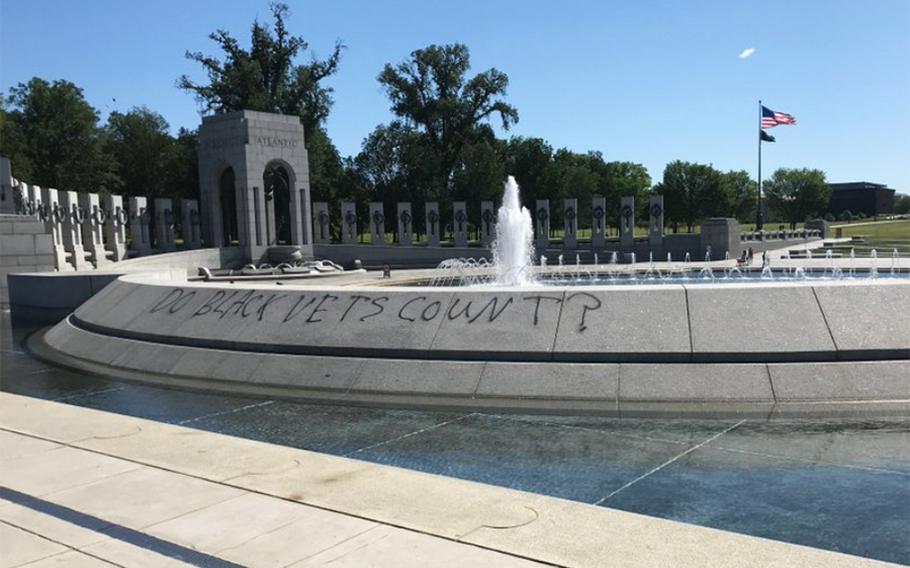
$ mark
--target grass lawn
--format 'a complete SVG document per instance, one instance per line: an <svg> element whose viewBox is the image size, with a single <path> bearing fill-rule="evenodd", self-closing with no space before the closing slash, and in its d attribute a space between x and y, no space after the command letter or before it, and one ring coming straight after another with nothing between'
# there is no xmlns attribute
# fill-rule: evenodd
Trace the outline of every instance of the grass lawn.
<svg viewBox="0 0 910 568"><path fill-rule="evenodd" d="M844 237L861 236L876 239L910 239L910 219L884 221L856 226L846 225L835 226L835 228L842 229Z"/></svg>

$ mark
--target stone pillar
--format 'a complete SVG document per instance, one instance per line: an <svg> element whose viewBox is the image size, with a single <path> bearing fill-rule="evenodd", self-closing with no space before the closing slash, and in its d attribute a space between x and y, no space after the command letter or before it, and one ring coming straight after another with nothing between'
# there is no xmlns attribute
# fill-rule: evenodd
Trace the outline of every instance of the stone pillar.
<svg viewBox="0 0 910 568"><path fill-rule="evenodd" d="M549 244L550 216L549 218L549 200L536 200L536 206L535 217L537 234L535 242L535 247L538 253L541 253L548 248Z"/></svg>
<svg viewBox="0 0 910 568"><path fill-rule="evenodd" d="M56 189L48 188L42 188L41 192L43 204L42 213L39 213L39 218L43 216L45 223L46 231L52 235L53 247L53 251L56 269L61 272L74 270L73 265L68 261L68 256L63 238L63 220L66 215L66 211L61 206L59 202L59 194Z"/></svg>
<svg viewBox="0 0 910 568"><path fill-rule="evenodd" d="M664 213L663 208L663 195L651 195L649 202L649 245L652 250L662 250L663 246Z"/></svg>
<svg viewBox="0 0 910 568"><path fill-rule="evenodd" d="M413 241L413 220L410 202L401 202L397 204L397 233L399 245L410 246Z"/></svg>
<svg viewBox="0 0 910 568"><path fill-rule="evenodd" d="M261 176L250 180L248 171L248 183L246 187L252 187L252 191L243 191L242 199L237 200L241 205L241 237L240 242L248 244L247 248L252 263L258 264L270 244L274 244L275 235L274 226L274 209L271 202L266 202L265 192L262 188Z"/></svg>
<svg viewBox="0 0 910 568"><path fill-rule="evenodd" d="M385 225L384 208L382 202L370 202L369 207L370 215L371 243L374 245L385 245Z"/></svg>
<svg viewBox="0 0 910 568"><path fill-rule="evenodd" d="M126 211L123 205L123 198L119 195L111 195L109 194L103 197L103 204L107 214L107 221L104 225L105 238L106 240L105 247L111 253L110 257L112 261L117 262L126 259L125 242L126 225L129 219Z"/></svg>
<svg viewBox="0 0 910 568"><path fill-rule="evenodd" d="M41 190L39 186L33 185L25 185L24 204L25 214L32 216L39 216L42 203ZM43 222L44 218L41 219Z"/></svg>
<svg viewBox="0 0 910 568"><path fill-rule="evenodd" d="M80 207L85 213L85 218L81 227L83 246L90 256L95 268L100 268L109 263L107 252L104 245L103 227L108 221L107 213L101 206L99 195L95 193L81 193L79 194Z"/></svg>
<svg viewBox="0 0 910 568"><path fill-rule="evenodd" d="M355 202L342 202L342 242L345 244L355 244L358 242L359 232L358 221Z"/></svg>
<svg viewBox="0 0 910 568"><path fill-rule="evenodd" d="M425 207L426 211L426 230L428 246L432 247L436 247L440 246L442 226L438 202L427 202Z"/></svg>
<svg viewBox="0 0 910 568"><path fill-rule="evenodd" d="M13 194L13 179L11 169L11 164L9 159L5 157L0 157L0 214L14 214L16 207Z"/></svg>
<svg viewBox="0 0 910 568"><path fill-rule="evenodd" d="M693 254L693 260L700 260L705 259L708 251L710 250L710 261L723 260L728 252L734 258L739 255L741 246L739 224L737 220L732 218L710 218L702 221L701 228L701 249L700 254Z"/></svg>
<svg viewBox="0 0 910 568"><path fill-rule="evenodd" d="M165 251L172 251L176 250L175 234L175 215L173 211L173 204L171 198L157 198L154 200L155 212L155 234L156 240L155 244L157 249Z"/></svg>
<svg viewBox="0 0 910 568"><path fill-rule="evenodd" d="M621 198L620 211L620 244L621 250L629 252L634 252L635 206L633 196L625 196Z"/></svg>
<svg viewBox="0 0 910 568"><path fill-rule="evenodd" d="M563 248L573 250L577 248L577 199L572 198L568 198L564 200L564 208L563 212L564 220L564 235Z"/></svg>
<svg viewBox="0 0 910 568"><path fill-rule="evenodd" d="M79 206L78 194L74 191L60 191L58 195L60 202L60 209L65 212L62 221L63 243L70 256L71 262L77 271L91 269L91 265L86 260L86 256L82 238L82 225L87 219L86 211Z"/></svg>
<svg viewBox="0 0 910 568"><path fill-rule="evenodd" d="M481 201L481 238L482 244L486 247L490 247L495 239L496 213L493 201Z"/></svg>
<svg viewBox="0 0 910 568"><path fill-rule="evenodd" d="M309 212L313 206L309 200L309 190L307 181L307 187L298 189L298 202L301 207L300 219L301 221L301 244L306 246L302 250L305 255L308 251L312 251L312 238L313 236L312 225L309 221Z"/></svg>
<svg viewBox="0 0 910 568"><path fill-rule="evenodd" d="M592 247L594 251L603 250L605 246L606 232L606 199L602 196L594 196L592 200Z"/></svg>
<svg viewBox="0 0 910 568"><path fill-rule="evenodd" d="M466 208L466 203L462 201L453 202L453 231L454 243L456 247L468 247L468 242L467 232L468 230L468 220Z"/></svg>
<svg viewBox="0 0 910 568"><path fill-rule="evenodd" d="M306 195L306 191L295 187L294 182L297 180L290 180L289 193L289 207L291 228L290 235L291 239L290 244L295 245L302 245L309 244L310 238L306 235L304 219ZM308 184L308 172L306 172L307 179Z"/></svg>
<svg viewBox="0 0 910 568"><path fill-rule="evenodd" d="M188 250L201 248L201 222L197 200L183 199L181 201L182 229L182 233L184 248Z"/></svg>
<svg viewBox="0 0 910 568"><path fill-rule="evenodd" d="M327 202L313 202L312 206L314 218L313 220L314 234L314 243L319 244L327 244L331 242L331 223L329 211L329 207Z"/></svg>
<svg viewBox="0 0 910 568"><path fill-rule="evenodd" d="M137 256L148 254L151 249L151 245L149 233L149 225L151 214L147 207L147 199L144 197L129 197L129 212L130 210L129 225L131 237L130 249L135 252Z"/></svg>
<svg viewBox="0 0 910 568"><path fill-rule="evenodd" d="M819 231L819 236L824 239L829 237L830 229L830 224L824 219L819 218L817 219L813 219L806 222L805 226L807 229Z"/></svg>

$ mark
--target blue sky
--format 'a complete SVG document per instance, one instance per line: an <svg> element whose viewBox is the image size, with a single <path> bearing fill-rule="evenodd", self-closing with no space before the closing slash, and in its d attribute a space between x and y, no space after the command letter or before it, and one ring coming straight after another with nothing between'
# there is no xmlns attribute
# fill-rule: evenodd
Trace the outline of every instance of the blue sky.
<svg viewBox="0 0 910 568"><path fill-rule="evenodd" d="M510 133L546 138L552 145L579 151L600 150L607 159L643 162L656 182L667 162L678 159L710 163L721 169L745 169L756 175L757 100L797 117L799 125L772 129L779 142L764 146L764 174L778 167L817 167L827 172L829 181L873 180L910 193L910 4L907 0L693 1L467 1L335 1L291 2L290 31L305 37L318 55L327 55L337 37L348 45L338 74L329 80L337 100L326 127L342 154L356 154L364 137L378 124L391 120L388 102L375 79L384 63L402 61L412 51L432 43L464 42L471 49L474 72L494 66L510 75L509 101L519 109L520 121ZM207 35L217 28L226 29L247 44L252 19L269 20L267 1L203 0L124 1L120 0L0 0L0 90L35 77L69 79L84 88L87 100L103 113L145 104L163 115L173 127L197 127L200 112L194 99L173 86L182 72L201 80L200 67L182 57L186 49L220 55ZM756 51L746 59L737 56L749 47Z"/></svg>

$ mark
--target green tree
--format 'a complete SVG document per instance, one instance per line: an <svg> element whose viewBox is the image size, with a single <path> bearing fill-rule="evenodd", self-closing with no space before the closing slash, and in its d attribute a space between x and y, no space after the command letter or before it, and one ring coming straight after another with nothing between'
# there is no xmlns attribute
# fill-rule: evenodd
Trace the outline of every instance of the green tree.
<svg viewBox="0 0 910 568"><path fill-rule="evenodd" d="M362 224L368 224L366 209L368 201L382 201L387 212L391 212L398 201L410 201L417 212L428 198L427 192L434 168L431 154L424 135L398 121L386 125L380 125L364 140L361 151L349 164L353 179L359 180L360 187ZM421 232L424 221L420 215L414 215L414 231ZM395 225L390 217L389 230Z"/></svg>
<svg viewBox="0 0 910 568"><path fill-rule="evenodd" d="M507 175L504 167L503 150L504 143L497 139L489 129L486 135L478 136L464 147L453 174L453 198L477 204L482 200L498 201L502 195L504 182Z"/></svg>
<svg viewBox="0 0 910 568"><path fill-rule="evenodd" d="M581 224L589 216L591 199L603 185L603 178L598 170L605 170L605 164L600 154L595 152L586 154L576 153L566 149L560 149L555 153L548 177L549 190L546 196L550 201L550 224L553 229L565 228L564 209L564 198L578 198L578 209L576 213Z"/></svg>
<svg viewBox="0 0 910 568"><path fill-rule="evenodd" d="M105 128L108 149L119 165L124 192L128 195L145 196L151 199L172 196L177 192L168 184L173 182L176 168L177 149L174 139L170 136L168 123L161 115L152 111L146 107L137 107L126 113L112 112Z"/></svg>
<svg viewBox="0 0 910 568"><path fill-rule="evenodd" d="M662 181L655 186L653 191L664 196L664 209L667 220L676 233L680 224L685 224L688 232L692 231L693 226L704 217L722 214L729 206L719 172L709 165L690 163L676 160L665 167Z"/></svg>
<svg viewBox="0 0 910 568"><path fill-rule="evenodd" d="M323 60L314 59L306 64L293 64L296 57L308 50L309 45L302 37L291 35L286 26L286 19L289 14L288 5L274 2L270 7L274 20L274 33L268 26L256 21L251 26L251 48L247 50L241 47L239 41L224 30L218 30L209 36L225 54L225 62L198 52L187 52L186 57L201 64L208 75L208 84L198 84L185 75L178 78L178 87L193 93L206 110L219 113L246 109L300 116L308 137L313 129L324 121L332 106L332 89L323 85L322 81L336 72L344 45L338 40L331 55Z"/></svg>
<svg viewBox="0 0 910 568"><path fill-rule="evenodd" d="M4 152L8 144L13 158L21 163L13 163L17 175L31 183L61 189L87 191L115 190L120 185L115 160L105 149L102 135L97 127L98 112L85 101L81 88L68 81L60 80L51 83L36 77L11 89L7 100L10 110L3 112ZM12 132L12 138L7 142L5 132Z"/></svg>
<svg viewBox="0 0 910 568"><path fill-rule="evenodd" d="M469 48L460 44L440 46L434 45L412 52L410 59L395 66L386 64L378 79L391 100L391 109L394 114L426 136L427 144L434 156L433 192L441 201L448 202L451 193L453 172L462 156L462 150L475 139L478 126L495 114L499 115L502 127L507 129L518 120L518 112L503 100L508 86L508 76L493 68L466 79L470 65Z"/></svg>
<svg viewBox="0 0 910 568"><path fill-rule="evenodd" d="M257 21L251 25L251 49L241 47L239 41L222 29L209 35L225 54L225 61L197 52L187 52L186 57L201 64L207 73L209 82L203 84L195 82L185 75L178 79L178 87L192 93L206 110L217 113L245 110L253 110L299 116L304 127L310 165L310 185L314 195L334 202L339 184L345 175L340 155L322 127L333 103L332 88L325 85L324 80L336 73L345 45L338 40L330 56L321 60L314 57L307 64L294 64L297 58L308 51L309 45L302 37L291 35L285 22L290 14L287 4L272 3L273 29Z"/></svg>
<svg viewBox="0 0 910 568"><path fill-rule="evenodd" d="M815 169L790 169L782 168L775 171L771 179L763 182L764 190L770 207L790 223L791 228L795 228L796 223L816 215L827 207L830 201L831 190L822 171Z"/></svg>
<svg viewBox="0 0 910 568"><path fill-rule="evenodd" d="M894 199L893 212L896 214L901 214L901 215L910 213L910 195L902 194L897 194Z"/></svg>
<svg viewBox="0 0 910 568"><path fill-rule="evenodd" d="M646 168L640 163L614 161L605 164L604 177L604 183L600 192L606 199L606 214L605 219L607 225L619 226L620 211L619 209L621 197L630 196L635 198L638 220L644 220L648 219L648 194L652 184L651 178Z"/></svg>
<svg viewBox="0 0 910 568"><path fill-rule="evenodd" d="M549 198L551 168L554 154L553 148L544 140L540 138L534 138L512 137L505 146L504 168L507 174L514 176L521 189L521 196L526 207L531 211L535 211L535 200Z"/></svg>
<svg viewBox="0 0 910 568"><path fill-rule="evenodd" d="M29 182L33 180L31 159L28 151L28 147L16 116L6 110L4 100L0 97L0 155L5 156L11 160L14 177Z"/></svg>
<svg viewBox="0 0 910 568"><path fill-rule="evenodd" d="M737 171L731 171L721 174L722 183L726 186L725 195L731 199L730 208L726 215L735 217L741 222L750 222L754 220L756 211L758 195L758 185L744 169Z"/></svg>
<svg viewBox="0 0 910 568"><path fill-rule="evenodd" d="M171 166L167 172L168 180L167 184L168 196L198 199L199 187L198 152L198 132L181 128L173 142L173 157Z"/></svg>

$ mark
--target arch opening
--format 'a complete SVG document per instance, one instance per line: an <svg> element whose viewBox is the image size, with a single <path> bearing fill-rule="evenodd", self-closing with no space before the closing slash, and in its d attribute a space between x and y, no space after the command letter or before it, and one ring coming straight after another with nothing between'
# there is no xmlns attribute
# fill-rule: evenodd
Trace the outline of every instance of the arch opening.
<svg viewBox="0 0 910 568"><path fill-rule="evenodd" d="M238 216L236 198L236 180L233 168L228 167L222 174L219 180L219 192L221 209L222 231L222 246L235 246L239 244Z"/></svg>
<svg viewBox="0 0 910 568"><path fill-rule="evenodd" d="M292 243L291 218L290 174L285 166L274 161L266 166L263 176L263 183L267 210L271 209L274 213L274 228L270 230L270 240L280 245L287 245Z"/></svg>

